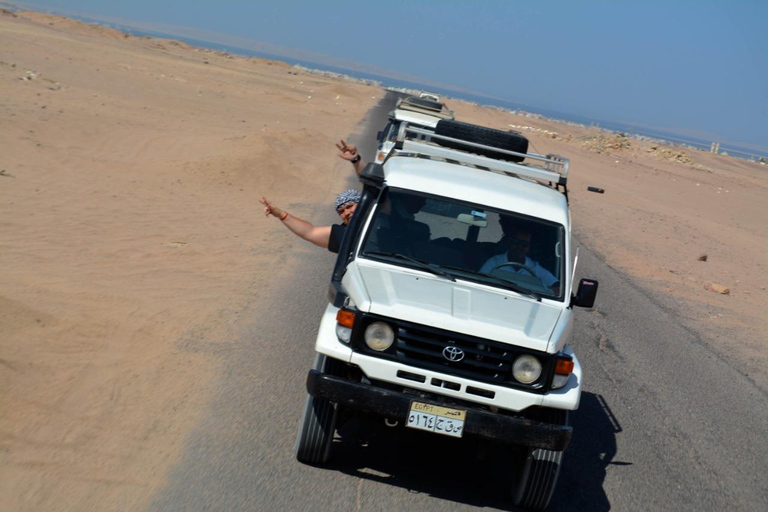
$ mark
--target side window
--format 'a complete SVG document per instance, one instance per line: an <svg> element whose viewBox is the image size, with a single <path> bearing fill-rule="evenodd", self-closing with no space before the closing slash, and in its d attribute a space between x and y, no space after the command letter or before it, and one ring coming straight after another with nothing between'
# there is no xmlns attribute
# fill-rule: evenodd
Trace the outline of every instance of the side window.
<svg viewBox="0 0 768 512"><path fill-rule="evenodd" d="M393 142L396 138L400 126L400 122L390 122L389 125L389 130L386 136L386 140L390 142Z"/></svg>
<svg viewBox="0 0 768 512"><path fill-rule="evenodd" d="M378 142L381 143L388 139L391 127L392 127L392 121L390 120L384 128L384 129L379 132L378 135Z"/></svg>
<svg viewBox="0 0 768 512"><path fill-rule="evenodd" d="M400 122L390 119L387 124L378 134L378 146L380 150L384 143L390 142L394 142L398 132L400 124Z"/></svg>

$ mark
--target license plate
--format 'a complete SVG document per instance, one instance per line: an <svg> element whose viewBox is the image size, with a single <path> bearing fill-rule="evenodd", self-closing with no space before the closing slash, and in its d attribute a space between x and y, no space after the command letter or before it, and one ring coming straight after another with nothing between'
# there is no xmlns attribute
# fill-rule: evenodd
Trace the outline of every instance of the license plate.
<svg viewBox="0 0 768 512"><path fill-rule="evenodd" d="M453 437L462 437L466 412L464 410L448 408L414 401L411 401L406 427L429 431Z"/></svg>

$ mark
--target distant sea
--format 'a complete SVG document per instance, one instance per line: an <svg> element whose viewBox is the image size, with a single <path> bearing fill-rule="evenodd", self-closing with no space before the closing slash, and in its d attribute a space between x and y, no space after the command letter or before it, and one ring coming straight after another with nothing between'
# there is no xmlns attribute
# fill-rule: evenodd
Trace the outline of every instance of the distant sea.
<svg viewBox="0 0 768 512"><path fill-rule="evenodd" d="M238 55L251 56L279 61L312 69L332 72L363 80L370 80L378 82L384 87L423 90L434 92L446 97L452 97L483 105L540 115L550 119L576 123L587 126L596 126L606 130L645 137L709 151L713 141L694 138L684 138L678 135L661 130L624 123L591 118L480 95L411 82L334 66L275 55L216 43L156 32L144 31L111 23L106 23L84 17L68 15L70 17L88 23L95 23L117 29L135 36L145 36L178 40L196 47L206 48ZM761 157L768 158L768 152L729 144L721 143L719 152L751 160L757 160Z"/></svg>

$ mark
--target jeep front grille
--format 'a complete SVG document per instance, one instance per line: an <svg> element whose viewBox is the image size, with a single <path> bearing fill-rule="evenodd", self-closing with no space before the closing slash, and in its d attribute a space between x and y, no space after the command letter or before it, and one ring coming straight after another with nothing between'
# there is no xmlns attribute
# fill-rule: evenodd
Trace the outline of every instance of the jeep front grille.
<svg viewBox="0 0 768 512"><path fill-rule="evenodd" d="M407 327L401 327L397 329L396 359L405 364L468 378L485 382L503 384L511 379L511 366L517 355L504 346L489 342L451 337ZM460 361L450 362L443 354L445 348L450 346L462 349L464 356Z"/></svg>
<svg viewBox="0 0 768 512"><path fill-rule="evenodd" d="M368 314L364 316L356 326L353 333L353 342L355 349L370 356L395 360L401 364L485 383L528 390L543 393L554 369L554 359L543 353L505 344L421 325ZM375 321L383 321L392 326L396 334L396 340L391 348L383 352L373 351L367 347L362 339L366 326ZM531 354L538 358L542 364L542 373L538 380L531 384L523 384L512 378L512 366L516 358L523 354ZM452 361L445 355L447 347L459 349L463 355L460 359ZM418 375L421 380L425 377Z"/></svg>

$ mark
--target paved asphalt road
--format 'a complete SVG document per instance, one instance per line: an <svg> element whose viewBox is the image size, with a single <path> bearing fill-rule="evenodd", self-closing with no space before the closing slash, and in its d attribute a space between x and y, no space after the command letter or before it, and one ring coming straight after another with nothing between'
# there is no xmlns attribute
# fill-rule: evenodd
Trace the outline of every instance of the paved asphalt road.
<svg viewBox="0 0 768 512"><path fill-rule="evenodd" d="M575 431L550 510L676 510L768 510L768 394L712 351L656 300L606 264L587 248L582 247L577 275L601 281L595 311L577 310L574 346L584 368L585 388L580 409L571 416ZM189 343L187 350L210 351L224 360L225 368L209 410L189 438L183 456L171 473L169 487L154 498L151 509L165 511L315 510L320 511L381 510L414 510L429 511L491 509L510 510L506 496L510 486L508 461L501 452L424 433L353 424L344 442L335 444L332 463L323 468L306 466L294 460L293 445L305 395L304 380L312 361L315 331L326 302L326 289L334 257L310 247L299 255L304 272L285 285L272 302L283 314L265 313L242 323L236 342L227 345ZM390 95L361 122L355 140L370 160L376 131L381 128L394 99ZM361 432L371 433L367 439L351 439Z"/></svg>

